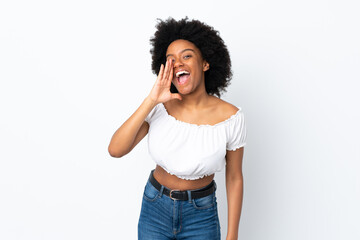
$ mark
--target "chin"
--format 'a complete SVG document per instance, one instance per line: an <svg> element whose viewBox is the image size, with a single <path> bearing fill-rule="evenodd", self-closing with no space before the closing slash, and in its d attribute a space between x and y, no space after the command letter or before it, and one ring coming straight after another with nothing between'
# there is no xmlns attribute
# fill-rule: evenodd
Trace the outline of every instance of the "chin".
<svg viewBox="0 0 360 240"><path fill-rule="evenodd" d="M179 89L178 87L177 89L178 93L182 95L186 95L191 93L193 91L189 88L183 88L185 89L181 88Z"/></svg>

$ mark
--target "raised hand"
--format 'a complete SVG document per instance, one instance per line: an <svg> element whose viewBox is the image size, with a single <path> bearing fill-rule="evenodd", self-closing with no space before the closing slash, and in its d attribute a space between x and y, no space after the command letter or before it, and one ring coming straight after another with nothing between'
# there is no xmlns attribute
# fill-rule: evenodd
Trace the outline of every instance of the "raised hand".
<svg viewBox="0 0 360 240"><path fill-rule="evenodd" d="M153 87L149 95L150 99L151 99L157 103L162 103L166 102L170 100L177 99L182 100L182 98L180 94L176 93L171 93L170 90L171 84L173 77L173 64L171 60L172 59L168 59L165 66L165 70L163 64L161 64L160 71Z"/></svg>

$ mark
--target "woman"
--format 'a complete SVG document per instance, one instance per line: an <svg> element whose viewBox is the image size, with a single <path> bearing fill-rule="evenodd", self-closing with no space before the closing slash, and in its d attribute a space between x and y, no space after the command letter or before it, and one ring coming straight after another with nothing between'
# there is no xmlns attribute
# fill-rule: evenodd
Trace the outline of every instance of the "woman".
<svg viewBox="0 0 360 240"><path fill-rule="evenodd" d="M157 31L151 40L152 70L158 75L153 87L138 109L130 117L113 135L108 150L112 157L121 157L129 153L148 133L148 142L149 152L156 164L156 168L152 170L145 186L138 228L138 239L189 239L201 240L221 239L216 197L216 184L214 180L214 173L222 170L226 164L226 184L228 208L228 219L227 240L237 239L243 196L242 160L246 137L244 115L240 108L220 99L220 94L228 85L231 78L231 64L228 50L217 32L211 27L197 20L190 21L186 18L178 21L170 18L157 24Z"/></svg>

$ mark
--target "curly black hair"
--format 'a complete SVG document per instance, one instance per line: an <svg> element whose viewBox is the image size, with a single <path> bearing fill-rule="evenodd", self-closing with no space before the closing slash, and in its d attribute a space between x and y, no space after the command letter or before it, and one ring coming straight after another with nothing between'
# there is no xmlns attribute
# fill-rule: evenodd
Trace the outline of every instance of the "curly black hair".
<svg viewBox="0 0 360 240"><path fill-rule="evenodd" d="M205 60L209 63L210 67L205 73L205 86L206 90L209 95L216 95L220 98L221 92L226 92L225 88L228 86L232 77L231 64L230 56L227 48L219 34L219 32L215 30L210 26L197 20L188 21L188 17L177 21L171 17L164 21L160 19L156 26L157 30L154 35L150 40L152 47L150 51L152 58L152 72L157 75L159 74L161 64L166 64L166 52L169 45L174 41L178 39L183 39L192 42L200 51L204 60ZM176 93L178 92L175 86L171 82L171 92Z"/></svg>

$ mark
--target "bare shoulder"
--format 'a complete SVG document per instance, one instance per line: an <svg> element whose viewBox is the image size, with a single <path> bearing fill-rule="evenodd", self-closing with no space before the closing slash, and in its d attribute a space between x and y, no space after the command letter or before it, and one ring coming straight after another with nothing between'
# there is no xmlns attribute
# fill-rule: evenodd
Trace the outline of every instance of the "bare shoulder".
<svg viewBox="0 0 360 240"><path fill-rule="evenodd" d="M215 105L216 112L221 116L222 116L222 119L226 119L235 114L238 112L239 108L232 104L226 101L221 99L214 96L213 97L213 101Z"/></svg>
<svg viewBox="0 0 360 240"><path fill-rule="evenodd" d="M218 98L214 96L213 95L213 100L214 104L216 107L216 109L220 110L225 114L235 114L239 109L239 108L232 104L222 99Z"/></svg>

